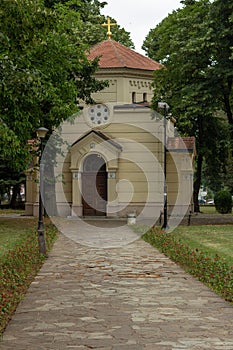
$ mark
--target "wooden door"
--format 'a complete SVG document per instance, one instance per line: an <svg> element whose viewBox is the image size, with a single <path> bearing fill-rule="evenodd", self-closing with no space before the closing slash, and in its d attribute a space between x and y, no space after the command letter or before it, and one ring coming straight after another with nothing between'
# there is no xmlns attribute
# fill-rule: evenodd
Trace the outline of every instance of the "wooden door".
<svg viewBox="0 0 233 350"><path fill-rule="evenodd" d="M84 165L84 169L82 177L82 192L83 216L106 216L107 188L107 179L106 166L103 159L95 155L89 155L85 161Z"/></svg>

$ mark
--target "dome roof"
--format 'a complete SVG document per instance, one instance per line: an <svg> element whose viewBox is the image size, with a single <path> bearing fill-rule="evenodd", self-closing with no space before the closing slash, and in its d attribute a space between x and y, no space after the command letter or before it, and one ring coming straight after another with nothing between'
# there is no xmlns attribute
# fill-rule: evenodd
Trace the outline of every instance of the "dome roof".
<svg viewBox="0 0 233 350"><path fill-rule="evenodd" d="M97 44L90 49L90 53L88 55L88 59L92 60L97 57L100 57L99 62L99 68L105 69L118 68L126 68L153 71L161 68L162 66L161 64L149 58L144 56L125 46L113 40L109 39Z"/></svg>

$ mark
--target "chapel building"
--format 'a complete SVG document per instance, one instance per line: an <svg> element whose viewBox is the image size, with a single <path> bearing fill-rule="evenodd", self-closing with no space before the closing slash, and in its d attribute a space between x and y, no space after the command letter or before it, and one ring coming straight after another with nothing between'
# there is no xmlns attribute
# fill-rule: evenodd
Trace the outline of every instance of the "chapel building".
<svg viewBox="0 0 233 350"><path fill-rule="evenodd" d="M193 137L182 138L176 135L174 124L174 118L165 119L163 113L159 114L149 107L153 94L152 84L154 71L161 68L160 64L111 39L108 39L94 46L88 55L89 61L99 56L99 68L95 75L97 79L109 81L108 87L92 96L96 103L92 105L84 105L79 113L61 126L60 134L68 147L64 146L63 156L59 155L55 172L56 182L55 186L57 211L59 216L70 217L93 217L97 216L121 218L133 213L139 218L158 218L163 210L164 206L164 195L166 191L169 215L181 215L192 209L193 175L193 167L195 152L195 141ZM38 185L35 181L35 175L27 176L26 214L37 215L38 211ZM45 206L48 213L50 209L46 197L50 195L45 192Z"/></svg>

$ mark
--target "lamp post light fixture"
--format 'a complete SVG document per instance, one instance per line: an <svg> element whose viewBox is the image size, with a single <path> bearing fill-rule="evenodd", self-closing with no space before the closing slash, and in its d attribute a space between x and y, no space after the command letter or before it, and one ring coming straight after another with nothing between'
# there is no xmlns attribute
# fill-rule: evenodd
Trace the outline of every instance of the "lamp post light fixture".
<svg viewBox="0 0 233 350"><path fill-rule="evenodd" d="M44 172L44 165L42 161L42 156L44 148L44 143L43 141L48 131L49 130L43 127L41 127L36 130L37 136L40 140L40 148L39 165L40 175L39 196L39 205L38 226L38 236L39 252L45 256L46 256L46 242L45 235L43 218L44 212L43 198L44 192L44 178L43 180Z"/></svg>
<svg viewBox="0 0 233 350"><path fill-rule="evenodd" d="M164 217L163 215L163 220L162 229L165 229L165 231L168 227L168 220L167 201L167 118L168 114L167 113L169 109L169 105L165 102L159 102L158 104L158 108L163 109L164 113L163 119L164 133L164 178L164 196L163 211Z"/></svg>

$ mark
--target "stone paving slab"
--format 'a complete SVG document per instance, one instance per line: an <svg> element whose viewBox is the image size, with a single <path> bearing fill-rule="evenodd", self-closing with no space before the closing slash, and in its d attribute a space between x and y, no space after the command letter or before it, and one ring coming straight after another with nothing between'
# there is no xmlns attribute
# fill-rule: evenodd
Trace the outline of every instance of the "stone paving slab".
<svg viewBox="0 0 233 350"><path fill-rule="evenodd" d="M84 246L61 234L56 242L50 255L32 284L9 324L0 343L0 350L61 350L68 349L85 350L89 349L108 350L198 350L202 349L215 350L233 350L233 307L215 294L200 282L186 273L178 266L148 244L139 239L130 244L119 248L100 249ZM108 228L116 233L121 228Z"/></svg>

